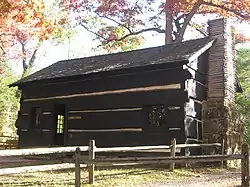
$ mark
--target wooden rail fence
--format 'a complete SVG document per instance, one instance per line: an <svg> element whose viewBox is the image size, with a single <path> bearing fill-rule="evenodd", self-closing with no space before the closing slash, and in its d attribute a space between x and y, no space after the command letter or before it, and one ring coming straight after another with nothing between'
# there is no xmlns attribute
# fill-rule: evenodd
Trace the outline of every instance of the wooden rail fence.
<svg viewBox="0 0 250 187"><path fill-rule="evenodd" d="M249 148L247 144L242 144L242 153L240 154L224 155L224 145L219 143L207 144L176 144L176 140L174 139L171 141L171 145L149 146L125 147L96 148L94 139L89 141L89 146L83 146L79 147L75 146L69 147L38 148L26 149L22 149L0 150L0 156L7 157L15 156L36 155L49 154L60 153L75 152L74 158L75 160L75 187L81 187L81 174L80 163L88 163L89 183L93 185L95 178L95 165L101 166L102 165L106 166L118 164L126 165L127 164L131 165L146 164L157 164L166 163L170 164L170 170L173 171L176 163L209 162L220 161L223 167L223 161L230 160L241 159L241 183L242 187L249 187ZM166 150L170 151L170 156L148 157L138 157L116 158L106 158L104 159L96 158L96 153L101 152L126 152L131 151L152 150L156 149ZM221 147L221 154L215 155L208 155L186 156L176 156L176 152L182 148L203 148L206 147ZM87 159L80 153L86 152L87 150L89 154L89 158Z"/></svg>
<svg viewBox="0 0 250 187"><path fill-rule="evenodd" d="M207 144L176 144L176 139L173 139L170 146L149 146L127 147L122 147L100 148L96 148L94 140L90 140L89 145L89 157L87 161L85 157L81 155L82 150L79 148L76 149L75 156L75 187L81 187L81 177L80 163L88 163L89 184L94 184L95 178L94 176L95 170L94 171L96 165L101 166L109 166L115 164L120 164L124 165L129 164L129 165L148 164L163 164L170 163L170 171L174 170L175 163L188 163L209 162L213 162L220 161L223 168L223 161L241 159L241 187L249 187L249 148L247 144L242 144L242 153L238 154L224 155L224 145L219 143ZM149 150L153 149L166 149L170 150L170 156L148 157L138 157L116 158L109 158L101 159L95 158L95 154L99 152L123 152L130 151ZM204 147L221 147L221 154L213 155L207 155L185 156L176 156L176 150L182 148L202 148Z"/></svg>
<svg viewBox="0 0 250 187"><path fill-rule="evenodd" d="M18 143L18 138L16 137L8 136L0 135L0 148L5 148L3 149L12 148L16 148Z"/></svg>

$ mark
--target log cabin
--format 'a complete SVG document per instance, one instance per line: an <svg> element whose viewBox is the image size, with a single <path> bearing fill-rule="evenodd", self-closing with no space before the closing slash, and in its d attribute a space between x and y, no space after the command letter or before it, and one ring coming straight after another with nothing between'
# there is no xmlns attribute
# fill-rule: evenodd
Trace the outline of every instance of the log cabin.
<svg viewBox="0 0 250 187"><path fill-rule="evenodd" d="M18 86L22 93L20 102L21 106L16 124L20 147L57 146L88 145L89 140L94 139L98 147L115 146L160 145L170 144L171 138L176 138L178 143L218 142L222 138L229 142L228 136L229 124L213 122L219 120L228 121L226 116L222 120L220 114L215 115L208 118L204 117L204 102L219 103L226 107L226 100L233 104L236 92L241 90L236 78L233 39L230 24L224 19L209 20L208 27L209 36L202 38L168 45L118 53L61 61L32 74L10 85L11 86ZM240 135L240 128L233 133ZM224 130L222 131L219 125L223 125ZM214 105L208 105L213 109Z"/></svg>

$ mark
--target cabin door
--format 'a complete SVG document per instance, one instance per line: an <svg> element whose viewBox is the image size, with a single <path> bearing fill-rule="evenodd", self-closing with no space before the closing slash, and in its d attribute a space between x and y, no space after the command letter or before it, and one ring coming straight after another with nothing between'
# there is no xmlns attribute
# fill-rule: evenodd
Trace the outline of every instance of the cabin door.
<svg viewBox="0 0 250 187"><path fill-rule="evenodd" d="M65 115L66 113L66 109L65 105L61 104L57 104L59 105L55 105L55 122L54 120L55 128L55 145L58 145L63 146L64 144L65 125L66 121Z"/></svg>

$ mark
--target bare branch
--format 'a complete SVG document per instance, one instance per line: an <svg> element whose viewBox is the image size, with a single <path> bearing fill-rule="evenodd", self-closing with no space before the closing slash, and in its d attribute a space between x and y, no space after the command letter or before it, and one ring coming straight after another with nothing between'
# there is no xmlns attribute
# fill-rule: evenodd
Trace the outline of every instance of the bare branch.
<svg viewBox="0 0 250 187"><path fill-rule="evenodd" d="M36 57L36 55L39 49L42 44L42 40L39 40L36 46L36 48L35 48L29 61L29 68L32 68L34 64Z"/></svg>
<svg viewBox="0 0 250 187"><path fill-rule="evenodd" d="M28 68L28 65L26 63L27 58L26 55L25 42L21 40L18 40L21 45L22 49L22 55L23 55L22 59L23 71L26 72Z"/></svg>
<svg viewBox="0 0 250 187"><path fill-rule="evenodd" d="M112 21L120 26L124 27L125 28L131 33L132 33L131 29L124 24L121 23L112 18L106 16L100 15L100 14L96 12L96 13L98 16L98 17L107 19L111 21Z"/></svg>
<svg viewBox="0 0 250 187"><path fill-rule="evenodd" d="M82 23L79 23L81 26L89 32L100 38L105 41L105 44L107 44L114 41L121 41L131 36L138 35L142 33L152 31L160 33L165 33L165 30L158 28L149 28L140 30L135 32L131 32L127 34L120 38L114 38L110 39L106 38L99 34L93 31L86 26Z"/></svg>
<svg viewBox="0 0 250 187"><path fill-rule="evenodd" d="M135 35L136 35L146 32L150 31L154 31L160 33L165 33L165 30L158 28L146 28L148 29L143 29L139 31L130 33L126 35L125 35L122 37L118 39L113 39L107 42L116 41L121 41L125 39L130 36Z"/></svg>
<svg viewBox="0 0 250 187"><path fill-rule="evenodd" d="M181 42L183 39L184 34L189 23L193 17L197 12L200 7L204 2L203 0L199 0L194 6L193 8L186 18L180 31L178 34L178 37L176 38L176 42Z"/></svg>
<svg viewBox="0 0 250 187"><path fill-rule="evenodd" d="M120 26L124 26L125 25L121 23L112 18L102 15L101 16L98 12L94 12L98 15L98 17L107 19L114 22Z"/></svg>
<svg viewBox="0 0 250 187"><path fill-rule="evenodd" d="M6 53L3 47L1 45L0 48L2 52L3 55L6 54Z"/></svg>
<svg viewBox="0 0 250 187"><path fill-rule="evenodd" d="M104 40L106 40L108 39L99 34L93 31L86 26L82 23L79 23L81 26L89 32L97 36L98 37L99 37Z"/></svg>
<svg viewBox="0 0 250 187"><path fill-rule="evenodd" d="M181 27L182 23L180 23L180 19L176 18L178 19L175 19L173 20L176 28L177 30L178 33L181 29Z"/></svg>
<svg viewBox="0 0 250 187"><path fill-rule="evenodd" d="M181 19L185 19L188 15L189 14L183 14L181 15L174 20L180 21Z"/></svg>
<svg viewBox="0 0 250 187"><path fill-rule="evenodd" d="M128 26L125 25L125 24L118 21L110 17L102 15L97 12L94 13L96 13L98 17L110 20L111 21L122 27L123 27L128 30L129 33L133 33L133 31L131 30L129 26L130 26L130 20L132 17L132 16L131 14L128 20ZM136 1L133 8L132 7L131 11L135 11L135 10L138 6L138 1Z"/></svg>
<svg viewBox="0 0 250 187"><path fill-rule="evenodd" d="M208 33L200 28L196 27L195 28L195 23L190 22L189 25L190 26L196 30L197 31L201 33L199 34L202 34L204 36L208 36Z"/></svg>

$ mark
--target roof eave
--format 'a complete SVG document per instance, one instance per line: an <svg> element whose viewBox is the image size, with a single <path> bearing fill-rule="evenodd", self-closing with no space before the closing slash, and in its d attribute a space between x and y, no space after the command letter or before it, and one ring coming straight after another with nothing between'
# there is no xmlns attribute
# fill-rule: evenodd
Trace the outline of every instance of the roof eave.
<svg viewBox="0 0 250 187"><path fill-rule="evenodd" d="M206 51L210 48L211 48L215 40L211 40L210 42L206 44L206 45L199 50L195 52L192 56L188 58L188 61L191 62L198 58L200 56Z"/></svg>
<svg viewBox="0 0 250 187"><path fill-rule="evenodd" d="M19 81L17 81L8 85L9 88L17 86L20 86Z"/></svg>
<svg viewBox="0 0 250 187"><path fill-rule="evenodd" d="M125 71L133 69L135 70L140 68L146 68L148 69L155 68L155 65L160 65L158 66L166 65L165 63L160 63L162 64L152 64L145 66L136 66L132 68L123 68L118 70L110 71L104 71L87 74L77 75L66 77L69 78L83 76L94 76L95 79L97 77L95 76L100 76L100 73L110 73L114 74L115 71L115 74L120 74L121 72L119 71ZM18 86L20 88L25 85L29 84L30 83L36 82L47 81L56 80L65 79L65 77L58 77L56 78L52 78L40 80L35 80L23 82L19 80L9 85L9 87L13 87ZM182 58L175 61L169 62L168 61L167 65L171 64L186 64L190 61L186 58Z"/></svg>

